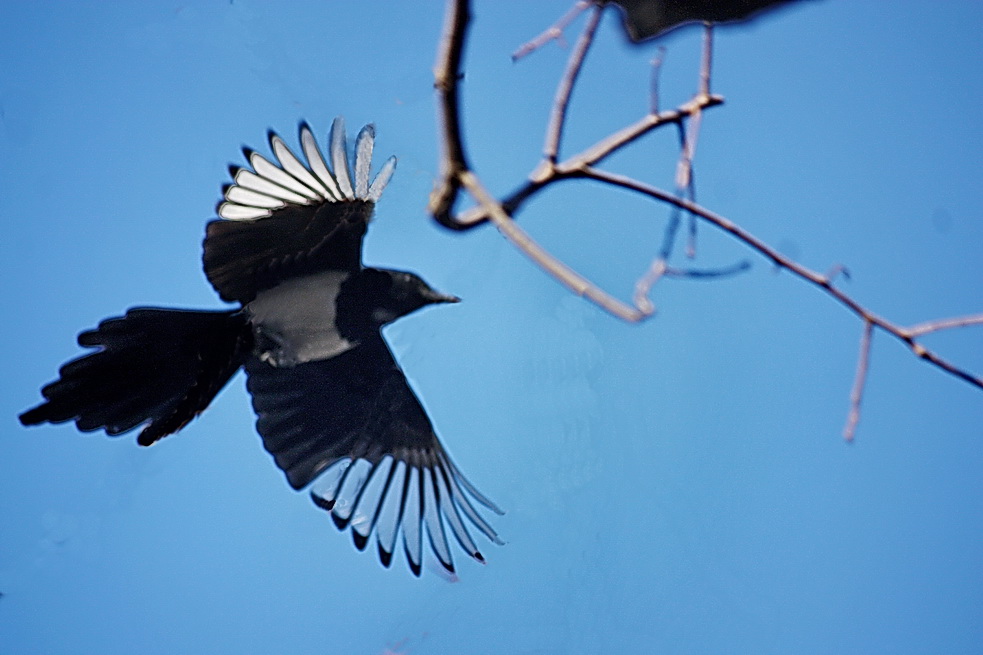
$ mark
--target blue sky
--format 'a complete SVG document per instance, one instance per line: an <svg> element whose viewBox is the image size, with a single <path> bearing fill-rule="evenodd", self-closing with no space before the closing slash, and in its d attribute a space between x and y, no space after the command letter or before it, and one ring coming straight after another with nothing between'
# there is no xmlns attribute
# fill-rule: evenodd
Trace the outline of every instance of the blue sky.
<svg viewBox="0 0 983 655"><path fill-rule="evenodd" d="M432 72L442 4L233 2L13 3L0 22L0 210L6 234L0 245L6 360L0 420L0 651L7 653L597 653L977 653L983 649L983 393L926 366L882 334L876 340L857 443L841 441L861 325L833 302L706 226L700 229L699 262L707 267L751 259L750 273L717 282L674 281L656 289L659 317L641 326L624 325L570 295L517 254L491 227L454 235L428 221L424 206L437 169ZM307 119L322 139L339 113L351 130L375 122L378 155L400 159L365 245L366 263L413 270L465 302L407 317L385 333L459 467L507 512L493 521L506 546L483 545L487 566L462 561L457 583L428 570L415 580L400 560L386 571L285 482L260 445L241 376L194 424L150 449L65 426L24 429L15 420L76 349L75 334L134 305L220 307L200 268L200 238L242 144L264 149L267 127L294 139L298 120ZM820 272L844 263L853 276L843 287L875 311L902 324L983 310L982 81L979 3L857 3L818 1L718 34L713 89L728 101L705 115L696 167L699 201ZM515 65L508 54L567 9L563 2L477 4L464 86L467 141L476 170L493 192L507 193L535 166L555 83L568 51L554 44ZM616 190L572 182L538 196L520 215L521 224L552 251L623 298L658 246L666 208ZM643 114L653 47L631 48L607 15L573 101L565 152L572 153ZM695 88L700 33L688 28L665 39L663 106L684 102ZM671 187L674 135L666 131L611 159L608 169ZM979 374L983 361L979 328L934 335L927 343Z"/></svg>

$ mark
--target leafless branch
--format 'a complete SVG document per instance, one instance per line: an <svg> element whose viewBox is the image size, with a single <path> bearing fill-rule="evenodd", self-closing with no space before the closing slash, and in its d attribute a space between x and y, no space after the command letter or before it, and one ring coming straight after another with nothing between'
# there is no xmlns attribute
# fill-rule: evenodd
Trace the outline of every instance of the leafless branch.
<svg viewBox="0 0 983 655"><path fill-rule="evenodd" d="M502 201L502 205L510 214L548 185L560 180L578 177L584 168L598 163L619 150L654 130L667 125L675 125L691 114L723 103L723 97L712 95L704 98L694 98L672 110L646 115L634 123L612 134L565 160L551 165L546 159L529 175L529 180L511 193ZM489 219L481 206L467 210L454 219L453 229L464 230L476 227Z"/></svg>
<svg viewBox="0 0 983 655"><path fill-rule="evenodd" d="M779 252L735 223L695 203L693 163L704 110L724 103L722 97L711 94L712 29L706 26L697 92L691 99L672 110L659 111L657 87L653 84L650 113L563 161L558 161L566 113L578 76L597 29L601 8L597 5L588 20L560 80L546 132L543 158L527 181L499 202L487 191L467 163L460 131L458 86L461 61L470 14L468 0L448 0L445 24L435 71L442 128L442 152L441 177L431 197L431 211L437 221L454 230L468 230L489 220L520 250L569 289L623 320L637 322L654 314L655 306L649 296L654 285L666 277L702 279L736 274L749 268L748 261L718 269L680 269L669 264L683 211L691 219L688 255L693 256L695 227L697 218L727 233L774 264L823 291L863 321L863 329L857 371L850 397L851 407L844 430L845 439L852 440L860 417L860 408L868 374L873 333L878 328L903 342L916 357L983 390L983 379L946 360L917 341L920 337L934 332L983 323L983 314L936 320L904 328L881 317L833 284L839 274L849 277L845 267L835 266L826 275L813 271ZM586 179L633 191L672 207L660 253L635 283L631 305L616 299L544 249L516 224L513 216L524 204L547 186L571 179ZM606 158L654 130L667 125L676 125L682 134L674 194L629 177L605 171L597 167ZM581 2L548 31L519 50L519 56L553 39L586 7ZM451 212L462 187L478 204L457 217Z"/></svg>
<svg viewBox="0 0 983 655"><path fill-rule="evenodd" d="M713 25L706 22L704 31L701 66L700 73L700 81L699 94L703 96L710 96L710 90L712 67L713 41Z"/></svg>
<svg viewBox="0 0 983 655"><path fill-rule="evenodd" d="M729 277L745 272L751 268L751 263L747 260L742 260L734 264L722 267L710 269L668 267L666 271L666 277L689 279L709 279Z"/></svg>
<svg viewBox="0 0 983 655"><path fill-rule="evenodd" d="M957 328L978 325L983 325L983 314L972 315L938 320L921 323L911 327L903 329L903 333L907 336L913 339L930 333Z"/></svg>
<svg viewBox="0 0 983 655"><path fill-rule="evenodd" d="M940 369L983 390L983 378L975 376L946 360L916 341L917 337L927 333L957 327L983 324L983 315L941 320L918 325L913 328L901 327L877 315L863 306L856 300L833 285L831 278L807 268L784 255L731 221L688 200L630 178L586 167L582 172L582 176L638 192L660 201L674 205L728 233L765 257L778 267L785 269L820 289L835 299L862 320L892 335L907 345L915 355Z"/></svg>
<svg viewBox="0 0 983 655"><path fill-rule="evenodd" d="M556 165L554 172L558 175L578 170L584 166L592 166L599 163L612 154L650 132L666 125L677 124L682 120L706 109L723 103L723 98L719 96L702 96L698 95L687 102L672 110L644 116L634 123L608 136L581 152ZM542 166L529 177L534 181L541 180L550 174Z"/></svg>
<svg viewBox="0 0 983 655"><path fill-rule="evenodd" d="M651 68L650 89L650 113L657 114L660 106L659 89L661 69L666 55L666 48L663 46L659 46L657 55L650 63Z"/></svg>
<svg viewBox="0 0 983 655"><path fill-rule="evenodd" d="M698 109L691 115L684 130L681 126L683 141L677 168L676 186L678 195L686 195L688 199L695 202L696 198L693 165L702 119L702 110ZM713 26L707 22L704 29L704 35L698 97L709 97L712 62L713 36ZM688 258L695 258L696 254L697 224L694 216L689 216L687 245L685 253Z"/></svg>
<svg viewBox="0 0 983 655"><path fill-rule="evenodd" d="M569 24L575 20L583 11L593 4L588 0L578 0L571 9L552 25L535 38L524 44L512 54L512 60L517 61L538 49L553 40L561 40L563 36L563 32Z"/></svg>
<svg viewBox="0 0 983 655"><path fill-rule="evenodd" d="M843 432L844 439L849 442L853 441L860 416L860 408L864 392L869 365L872 338L874 325L869 321L865 321L861 341L855 378L850 397L850 408Z"/></svg>
<svg viewBox="0 0 983 655"><path fill-rule="evenodd" d="M576 294L590 300L607 311L629 322L638 322L651 313L650 309L629 306L608 294L542 248L523 230L517 224L485 188L471 171L466 171L461 174L461 183L471 194L490 217L500 232L538 265Z"/></svg>
<svg viewBox="0 0 983 655"><path fill-rule="evenodd" d="M702 112L698 110L691 117L686 125L681 124L679 129L681 141L680 154L677 164L676 188L677 195L686 197L690 200L695 202L695 186L692 163L701 124ZM694 258L696 254L696 245L697 229L695 217L689 215L687 245L685 253L688 258Z"/></svg>
<svg viewBox="0 0 983 655"><path fill-rule="evenodd" d="M448 0L447 7L437 60L434 68L435 86L439 100L442 141L441 176L431 194L429 205L429 211L437 221L451 228L456 227L452 213L460 188L460 174L468 169L461 132L459 106L459 81L462 76L461 63L470 17L470 4L468 0Z"/></svg>
<svg viewBox="0 0 983 655"><path fill-rule="evenodd" d="M566 112L572 91L593 38L600 20L602 7L595 6L574 51L572 52L556 93L546 134L543 154L546 161L554 165L557 160L559 149L566 117Z"/></svg>
<svg viewBox="0 0 983 655"><path fill-rule="evenodd" d="M702 112L701 104L697 104L688 121L687 129L683 131L683 141L677 167L676 186L680 193L685 189L692 189L692 182L691 173L701 124ZM700 83L696 98L709 98L710 72L712 64L713 30L712 25L707 24L704 31L703 50L700 74Z"/></svg>
<svg viewBox="0 0 983 655"><path fill-rule="evenodd" d="M653 286L664 277L667 267L666 259L660 256L653 261L646 273L639 278L636 283L633 296L633 301L640 310L650 315L655 313L655 307L650 297L650 293Z"/></svg>

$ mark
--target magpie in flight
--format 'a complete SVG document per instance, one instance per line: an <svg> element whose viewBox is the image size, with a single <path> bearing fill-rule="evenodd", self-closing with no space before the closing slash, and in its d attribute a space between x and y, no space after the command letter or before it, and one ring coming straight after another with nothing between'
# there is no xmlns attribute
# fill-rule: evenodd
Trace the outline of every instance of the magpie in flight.
<svg viewBox="0 0 983 655"><path fill-rule="evenodd" d="M300 142L306 166L272 130L268 136L277 164L245 147L243 151L251 168L230 167L233 183L226 186L214 220L207 224L203 258L205 275L222 299L241 306L227 312L136 307L79 335L78 344L97 349L60 367L60 378L41 389L46 402L19 415L24 425L73 421L83 433L100 429L113 436L144 426L136 441L144 447L180 430L205 409L238 370L244 368L262 442L295 491L310 486L311 499L343 530L350 528L356 548L363 550L374 532L382 565L389 566L400 535L411 572L420 576L424 538L444 568L454 571L447 530L470 557L484 561L465 524L469 522L494 543L503 543L475 509L472 499L497 513L502 512L469 482L445 452L428 417L381 335L381 327L430 304L459 302L458 298L437 292L414 273L365 267L361 257L362 242L378 199L394 171L396 158L390 157L370 183L374 130L370 124L358 132L350 171L343 119L337 118L331 127L328 164L306 122L300 125Z"/></svg>

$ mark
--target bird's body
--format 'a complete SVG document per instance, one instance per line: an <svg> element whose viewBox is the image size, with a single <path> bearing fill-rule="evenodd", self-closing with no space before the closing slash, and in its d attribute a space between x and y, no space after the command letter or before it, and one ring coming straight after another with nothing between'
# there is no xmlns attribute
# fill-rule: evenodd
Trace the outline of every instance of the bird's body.
<svg viewBox="0 0 983 655"><path fill-rule="evenodd" d="M341 336L336 326L337 306L336 301L346 274L338 271L327 271L288 280L271 289L260 292L245 308L254 329L264 335L273 342L273 347L262 354L267 362L275 366L292 365L336 356L350 349L357 343Z"/></svg>
<svg viewBox="0 0 983 655"><path fill-rule="evenodd" d="M147 446L180 429L203 411L238 370L244 367L262 441L295 490L312 485L313 502L329 511L341 530L350 526L356 546L363 548L374 531L383 563L389 566L400 532L410 568L420 575L424 530L435 555L448 570L453 570L446 528L469 555L483 562L461 515L497 544L501 541L475 510L468 496L498 512L463 476L447 456L427 416L381 336L381 327L428 304L456 302L457 298L438 293L413 273L362 266L361 244L376 203L396 164L391 157L370 185L369 174L374 132L368 125L355 140L354 174L349 172L343 125L338 118L332 128L329 167L305 123L299 134L307 165L300 163L278 136L270 132L270 144L280 166L246 149L252 169L234 169L216 220L207 225L203 259L205 274L222 299L240 306L223 312L137 307L80 335L78 344L99 349L62 366L59 379L41 389L46 402L20 416L25 425L73 420L81 431L103 430L114 436L144 425L137 442Z"/></svg>

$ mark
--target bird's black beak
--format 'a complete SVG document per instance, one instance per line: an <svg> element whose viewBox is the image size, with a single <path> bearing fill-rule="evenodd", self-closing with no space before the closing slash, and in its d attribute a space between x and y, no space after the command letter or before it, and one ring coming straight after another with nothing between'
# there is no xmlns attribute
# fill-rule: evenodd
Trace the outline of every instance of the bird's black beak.
<svg viewBox="0 0 983 655"><path fill-rule="evenodd" d="M453 295L445 294L438 294L437 299L433 302L444 303L457 303L461 302L461 298Z"/></svg>
<svg viewBox="0 0 983 655"><path fill-rule="evenodd" d="M461 298L453 295L441 293L431 289L429 293L426 294L427 301L432 304L443 303L457 303L461 301Z"/></svg>

